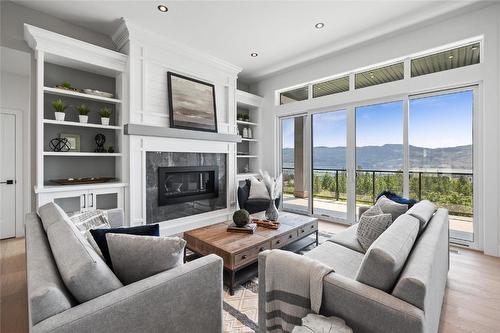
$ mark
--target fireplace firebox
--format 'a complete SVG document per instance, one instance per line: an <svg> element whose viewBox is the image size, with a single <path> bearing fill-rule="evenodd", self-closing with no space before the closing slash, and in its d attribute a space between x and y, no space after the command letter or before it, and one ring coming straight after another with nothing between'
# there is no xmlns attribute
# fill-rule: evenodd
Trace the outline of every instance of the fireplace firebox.
<svg viewBox="0 0 500 333"><path fill-rule="evenodd" d="M194 167L158 167L158 205L162 206L211 198L217 198L219 194L218 183L218 166L196 166Z"/></svg>

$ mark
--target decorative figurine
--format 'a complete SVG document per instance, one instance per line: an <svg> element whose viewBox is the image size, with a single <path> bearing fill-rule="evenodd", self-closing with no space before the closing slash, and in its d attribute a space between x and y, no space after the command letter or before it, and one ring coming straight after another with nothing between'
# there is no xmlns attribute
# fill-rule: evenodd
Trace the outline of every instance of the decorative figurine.
<svg viewBox="0 0 500 333"><path fill-rule="evenodd" d="M106 140L105 136L102 134L98 134L95 136L95 140L97 147L94 152L103 153L107 151L104 148L104 144Z"/></svg>

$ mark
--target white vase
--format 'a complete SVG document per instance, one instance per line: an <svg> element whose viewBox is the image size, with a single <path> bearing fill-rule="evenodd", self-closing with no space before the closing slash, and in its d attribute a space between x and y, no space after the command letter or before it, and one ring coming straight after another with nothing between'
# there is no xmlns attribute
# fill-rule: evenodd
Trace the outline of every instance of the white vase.
<svg viewBox="0 0 500 333"><path fill-rule="evenodd" d="M101 121L102 125L109 125L109 122L110 118L101 117Z"/></svg>
<svg viewBox="0 0 500 333"><path fill-rule="evenodd" d="M253 139L253 133L251 128L248 128L248 132L247 134L249 139Z"/></svg>
<svg viewBox="0 0 500 333"><path fill-rule="evenodd" d="M88 121L88 115L79 115L79 122L82 123L87 123Z"/></svg>
<svg viewBox="0 0 500 333"><path fill-rule="evenodd" d="M58 121L64 121L65 117L65 113L63 112L57 112L53 113L55 114L55 119Z"/></svg>
<svg viewBox="0 0 500 333"><path fill-rule="evenodd" d="M243 128L243 133L242 137L245 138L249 137L248 136L248 129L247 128Z"/></svg>

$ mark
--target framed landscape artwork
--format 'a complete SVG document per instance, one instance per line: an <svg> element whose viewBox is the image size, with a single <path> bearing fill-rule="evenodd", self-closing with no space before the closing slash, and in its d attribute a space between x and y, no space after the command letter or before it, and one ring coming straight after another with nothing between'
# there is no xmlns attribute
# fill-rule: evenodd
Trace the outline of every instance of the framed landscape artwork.
<svg viewBox="0 0 500 333"><path fill-rule="evenodd" d="M215 88L213 84L208 83L171 72L167 72L170 125L170 127L175 128L194 130L200 131L217 132L217 124L215 94Z"/></svg>

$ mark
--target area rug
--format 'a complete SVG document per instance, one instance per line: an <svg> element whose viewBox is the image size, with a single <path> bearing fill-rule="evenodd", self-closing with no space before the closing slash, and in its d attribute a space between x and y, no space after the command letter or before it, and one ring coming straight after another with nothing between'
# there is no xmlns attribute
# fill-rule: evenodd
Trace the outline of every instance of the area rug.
<svg viewBox="0 0 500 333"><path fill-rule="evenodd" d="M237 333L258 332L258 279L257 277L237 287L234 292L233 296L229 296L228 288L224 286L224 301L223 306L224 310L224 314L223 318L224 322L224 332L229 333ZM325 241L333 235L333 233L319 232L319 242L320 244ZM300 252L304 253L315 247L314 244Z"/></svg>

